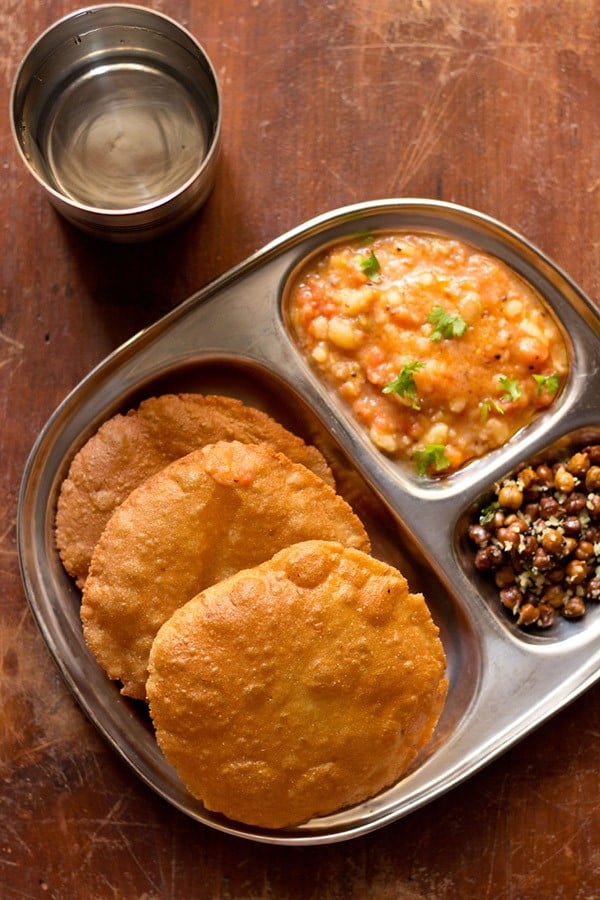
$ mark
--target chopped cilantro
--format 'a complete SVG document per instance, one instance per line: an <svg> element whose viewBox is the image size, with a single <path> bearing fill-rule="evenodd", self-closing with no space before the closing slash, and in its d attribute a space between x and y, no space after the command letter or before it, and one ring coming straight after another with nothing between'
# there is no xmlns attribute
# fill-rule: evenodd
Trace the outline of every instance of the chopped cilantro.
<svg viewBox="0 0 600 900"><path fill-rule="evenodd" d="M418 475L426 475L431 468L434 468L436 472L442 471L450 466L450 461L446 455L445 450L445 446L440 444L427 444L423 450L418 450L414 452L413 457L416 463L417 471Z"/></svg>
<svg viewBox="0 0 600 900"><path fill-rule="evenodd" d="M492 411L504 416L505 410L498 401L492 398L487 398L481 402L481 406L480 419L484 424L487 420L489 415Z"/></svg>
<svg viewBox="0 0 600 900"><path fill-rule="evenodd" d="M493 501L490 503L480 511L479 519L480 525L486 525L490 523L493 519L500 506L499 501Z"/></svg>
<svg viewBox="0 0 600 900"><path fill-rule="evenodd" d="M504 392L500 398L501 401L507 402L511 402L518 399L522 394L522 389L516 378L513 378L500 375L498 378ZM480 418L483 423L486 422L490 413L494 412L504 416L505 410L499 401L493 398L485 398L481 404Z"/></svg>
<svg viewBox="0 0 600 900"><path fill-rule="evenodd" d="M359 257L359 263L360 267L366 276L373 282L379 281L381 277L380 272L381 269L380 264L373 250L371 249L370 254L365 257Z"/></svg>
<svg viewBox="0 0 600 900"><path fill-rule="evenodd" d="M431 341L440 341L442 338L449 339L456 337L461 337L467 331L467 323L459 316L453 316L441 306L434 306L429 313L427 318L427 322L434 325L434 328L430 335Z"/></svg>
<svg viewBox="0 0 600 900"><path fill-rule="evenodd" d="M510 402L519 399L522 394L522 390L516 378L503 376L501 375L499 378L500 383L505 392L500 399Z"/></svg>
<svg viewBox="0 0 600 900"><path fill-rule="evenodd" d="M545 389L551 397L557 392L559 385L559 374L555 371L553 374L548 376L536 375L537 374L531 375L537 384L537 396L540 396Z"/></svg>
<svg viewBox="0 0 600 900"><path fill-rule="evenodd" d="M416 399L416 385L414 379L414 374L425 367L425 363L418 361L414 361L403 365L397 377L382 388L382 393L396 393L399 397L406 398L409 402L411 407L416 410L420 409L420 405Z"/></svg>

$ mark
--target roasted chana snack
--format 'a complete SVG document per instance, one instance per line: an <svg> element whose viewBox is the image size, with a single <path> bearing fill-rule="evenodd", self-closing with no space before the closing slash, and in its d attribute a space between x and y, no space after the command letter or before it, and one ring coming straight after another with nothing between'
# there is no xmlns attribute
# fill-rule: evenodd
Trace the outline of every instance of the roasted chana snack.
<svg viewBox="0 0 600 900"><path fill-rule="evenodd" d="M366 530L347 503L315 473L266 445L222 441L197 450L163 468L132 492L113 513L97 543L83 591L81 615L86 642L110 677L121 681L124 695L144 699L148 657L155 634L169 616L198 592L240 570L262 562L287 545L320 537L367 551L371 548Z"/></svg>
<svg viewBox="0 0 600 900"><path fill-rule="evenodd" d="M202 592L176 611L157 633L151 650L147 691L159 745L192 794L210 808L238 821L267 828L285 827L362 802L401 778L432 734L443 707L447 691L444 650L423 596L410 593L404 576L393 567L339 543L316 540L289 546L259 566L239 572Z"/></svg>
<svg viewBox="0 0 600 900"><path fill-rule="evenodd" d="M600 601L600 443L581 448L558 461L543 462L535 466L524 466L513 476L497 484L489 501L477 514L467 533L476 548L475 567L493 579L498 589L500 601L513 615L520 626L551 627L558 616L573 620L583 617L588 605Z"/></svg>
<svg viewBox="0 0 600 900"><path fill-rule="evenodd" d="M202 446L222 440L238 440L244 443L266 443L313 471L329 484L334 486L333 476L322 454L313 446L308 445L265 413L230 397L184 393L163 395L147 399L125 415L116 415L103 424L75 456L60 491L56 519L56 542L64 566L80 587L85 583L93 550L111 514L133 489L171 462Z"/></svg>

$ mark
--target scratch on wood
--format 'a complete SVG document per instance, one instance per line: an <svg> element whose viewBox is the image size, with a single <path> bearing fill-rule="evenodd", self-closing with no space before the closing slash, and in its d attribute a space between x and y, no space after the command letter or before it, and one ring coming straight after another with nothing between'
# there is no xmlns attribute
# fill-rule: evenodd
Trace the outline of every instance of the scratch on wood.
<svg viewBox="0 0 600 900"><path fill-rule="evenodd" d="M14 364L18 365L21 363L24 351L24 345L20 342L9 337L0 331L0 369L10 364Z"/></svg>
<svg viewBox="0 0 600 900"><path fill-rule="evenodd" d="M472 56L463 68L452 71L450 75L440 78L423 113L420 126L413 139L405 145L405 151L400 160L396 170L391 179L391 185L394 190L402 192L409 181L431 155L437 145L443 138L444 130L448 128L450 120L447 115L459 86L460 78L473 61ZM449 89L448 84L450 80L455 81Z"/></svg>
<svg viewBox="0 0 600 900"><path fill-rule="evenodd" d="M21 836L15 827L7 820L5 825L7 836L10 835L12 839L10 842L12 848L11 853L18 845L22 848L26 856L33 856L32 848L29 845Z"/></svg>
<svg viewBox="0 0 600 900"><path fill-rule="evenodd" d="M149 822L127 821L126 811L127 797L121 796L115 802L89 835L86 844L83 846L77 870L83 872L89 870L90 864L98 851L108 852L113 851L126 852L135 866L142 874L157 897L164 896L148 868L147 863L136 855L135 848L128 836L128 830L139 828L144 830L148 829ZM81 830L85 824L80 818L77 823ZM112 887L108 881L107 886Z"/></svg>
<svg viewBox="0 0 600 900"><path fill-rule="evenodd" d="M599 187L600 189L600 176L596 181L591 184L587 189L587 193L589 194L593 193L598 190Z"/></svg>
<svg viewBox="0 0 600 900"><path fill-rule="evenodd" d="M87 849L81 863L81 868L85 868L96 851L99 844L108 845L111 843L107 837L102 837L102 832L106 830L112 822L121 811L123 806L123 798L119 797L115 802L107 814L99 823L97 827L89 836Z"/></svg>

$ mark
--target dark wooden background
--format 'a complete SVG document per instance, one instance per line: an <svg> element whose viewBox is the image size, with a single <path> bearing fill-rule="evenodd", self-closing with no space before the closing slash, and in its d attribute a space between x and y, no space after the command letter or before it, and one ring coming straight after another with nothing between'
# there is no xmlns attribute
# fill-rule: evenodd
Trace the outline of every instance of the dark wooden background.
<svg viewBox="0 0 600 900"><path fill-rule="evenodd" d="M185 228L150 245L125 247L101 243L76 231L56 215L20 162L12 143L7 112L10 86L18 63L32 40L56 18L77 7L63 0L0 0L0 225L2 256L0 275L0 896L6 900L26 898L289 900L453 900L460 897L481 900L589 900L600 897L600 815L598 799L600 692L592 689L472 779L425 808L380 831L348 843L312 848L279 848L235 840L186 819L147 789L106 745L69 696L32 621L20 584L15 535L17 495L25 460L39 429L69 390L113 348L273 238L315 215L349 203L385 197L430 197L459 202L495 216L521 232L561 265L596 302L600 302L600 8L598 0L214 0L156 0L154 7L187 25L210 53L221 81L224 107L224 151L214 192L202 212Z"/></svg>

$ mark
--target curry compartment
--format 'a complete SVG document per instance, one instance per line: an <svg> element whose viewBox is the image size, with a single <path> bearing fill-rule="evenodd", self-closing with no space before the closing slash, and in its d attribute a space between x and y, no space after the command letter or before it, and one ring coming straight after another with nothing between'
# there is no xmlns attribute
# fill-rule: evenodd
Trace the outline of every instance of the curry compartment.
<svg viewBox="0 0 600 900"><path fill-rule="evenodd" d="M452 236L417 230L367 233L335 243L305 260L286 286L283 303L290 332L308 363L322 378L340 406L361 425L375 447L419 476L444 477L503 445L558 401L569 372L569 349L560 325L545 299L499 258Z"/></svg>

